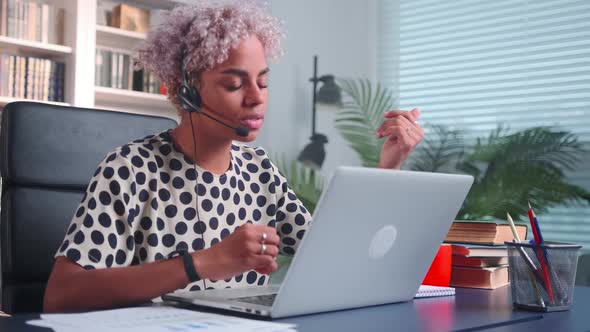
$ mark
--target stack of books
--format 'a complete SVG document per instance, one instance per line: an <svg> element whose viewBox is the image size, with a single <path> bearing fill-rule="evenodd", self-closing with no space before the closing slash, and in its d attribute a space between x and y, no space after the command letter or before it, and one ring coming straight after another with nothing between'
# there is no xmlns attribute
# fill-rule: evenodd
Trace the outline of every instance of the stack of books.
<svg viewBox="0 0 590 332"><path fill-rule="evenodd" d="M12 97L22 99L30 99L44 101L64 102L64 96L65 64L63 63L41 58L20 56L0 53L0 96Z"/></svg>
<svg viewBox="0 0 590 332"><path fill-rule="evenodd" d="M445 239L445 242L452 244L452 250L453 254L452 261L451 279L450 286L455 287L490 289L495 289L509 284L508 261L508 252L504 242L513 240L513 236L508 225L491 222L475 222L455 221ZM526 238L527 229L526 225L516 225L517 231L521 239Z"/></svg>

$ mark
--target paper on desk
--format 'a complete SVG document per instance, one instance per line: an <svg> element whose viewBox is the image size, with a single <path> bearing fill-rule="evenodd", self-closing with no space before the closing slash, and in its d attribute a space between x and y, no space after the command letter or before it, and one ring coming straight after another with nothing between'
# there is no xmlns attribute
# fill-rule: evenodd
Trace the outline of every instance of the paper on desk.
<svg viewBox="0 0 590 332"><path fill-rule="evenodd" d="M52 328L55 332L94 331L111 331L130 332L134 331L151 332L170 332L209 331L213 332L222 331L266 331L271 332L294 331L296 325L247 319L175 308L171 307L139 307L74 314L42 314L40 320L27 321L31 325Z"/></svg>

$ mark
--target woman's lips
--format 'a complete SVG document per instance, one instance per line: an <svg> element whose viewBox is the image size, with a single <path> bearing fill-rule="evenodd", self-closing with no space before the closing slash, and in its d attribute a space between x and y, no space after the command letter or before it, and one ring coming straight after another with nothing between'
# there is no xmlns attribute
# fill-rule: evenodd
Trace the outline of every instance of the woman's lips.
<svg viewBox="0 0 590 332"><path fill-rule="evenodd" d="M241 124L249 129L253 129L252 130L261 128L264 120L263 118L245 118L247 119L242 119L240 122Z"/></svg>

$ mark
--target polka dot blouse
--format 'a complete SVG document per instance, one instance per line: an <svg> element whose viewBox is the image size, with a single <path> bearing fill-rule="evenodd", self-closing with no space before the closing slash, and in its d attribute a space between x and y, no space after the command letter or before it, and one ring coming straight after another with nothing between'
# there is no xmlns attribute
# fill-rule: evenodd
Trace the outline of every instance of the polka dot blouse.
<svg viewBox="0 0 590 332"><path fill-rule="evenodd" d="M196 166L196 173L193 163L175 147L168 130L130 143L116 149L100 163L72 220L64 240L56 255L66 257L87 269L95 269L143 264L167 258L173 251L184 249L190 252L211 247L225 238L239 226L248 222L275 227L281 238L280 253L293 255L311 220L311 216L289 186L285 178L271 161L263 149L233 144L231 150L231 165L224 174L217 175ZM252 270L226 280L207 280L190 284L183 290L202 290L206 284L207 288L223 288L254 285L265 285L269 278ZM198 214L196 208L197 200L199 205Z"/></svg>

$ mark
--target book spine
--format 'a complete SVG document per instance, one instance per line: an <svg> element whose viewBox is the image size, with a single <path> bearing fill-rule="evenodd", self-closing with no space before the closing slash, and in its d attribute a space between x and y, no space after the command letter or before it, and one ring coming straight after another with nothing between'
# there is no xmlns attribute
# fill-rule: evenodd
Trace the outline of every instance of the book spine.
<svg viewBox="0 0 590 332"><path fill-rule="evenodd" d="M49 5L44 3L42 6L41 13L42 11L41 18L41 42L45 43L49 43Z"/></svg>
<svg viewBox="0 0 590 332"><path fill-rule="evenodd" d="M6 35L9 37L16 37L16 31L15 27L16 13L15 0L7 0L7 12Z"/></svg>
<svg viewBox="0 0 590 332"><path fill-rule="evenodd" d="M6 36L7 34L8 13L8 4L9 0L1 0L0 5L0 31L0 35Z"/></svg>
<svg viewBox="0 0 590 332"><path fill-rule="evenodd" d="M14 95L14 87L15 81L14 83L15 73L15 56L11 55L10 57L9 55L9 64L8 83L7 96L9 97L13 97Z"/></svg>
<svg viewBox="0 0 590 332"><path fill-rule="evenodd" d="M30 40L36 40L36 28L37 20L36 3L32 2L28 2L27 5L26 30L27 28L27 39Z"/></svg>
<svg viewBox="0 0 590 332"><path fill-rule="evenodd" d="M46 71L48 74L46 78L46 82L47 98L48 101L55 101L56 92L56 88L55 84L56 80L56 69L55 62L51 61L49 61L47 65L50 68L46 68Z"/></svg>
<svg viewBox="0 0 590 332"><path fill-rule="evenodd" d="M111 79L110 86L111 88L115 88L118 86L116 85L117 79L117 67L118 69L117 60L118 58L116 53L112 51L111 52Z"/></svg>

